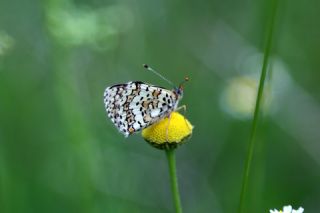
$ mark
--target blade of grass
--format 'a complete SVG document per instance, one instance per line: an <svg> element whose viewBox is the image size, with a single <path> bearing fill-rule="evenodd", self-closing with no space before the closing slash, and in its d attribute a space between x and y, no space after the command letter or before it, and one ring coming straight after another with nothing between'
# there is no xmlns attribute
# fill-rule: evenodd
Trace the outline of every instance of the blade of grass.
<svg viewBox="0 0 320 213"><path fill-rule="evenodd" d="M182 209L181 204L179 191L178 186L177 176L176 171L175 150L173 149L166 149L166 154L168 162L169 170L170 174L171 184L172 194L175 206L176 212L177 213L182 213Z"/></svg>
<svg viewBox="0 0 320 213"><path fill-rule="evenodd" d="M241 213L243 212L248 184L249 177L251 164L254 151L255 143L255 138L258 120L260 112L260 107L262 100L264 85L266 77L272 43L274 29L277 10L278 4L278 0L273 0L272 3L273 3L272 7L271 12L270 22L268 27L267 36L266 46L265 46L263 62L260 79L257 96L255 107L253 120L248 148L246 157L245 162L243 177L240 198L240 202L238 212Z"/></svg>

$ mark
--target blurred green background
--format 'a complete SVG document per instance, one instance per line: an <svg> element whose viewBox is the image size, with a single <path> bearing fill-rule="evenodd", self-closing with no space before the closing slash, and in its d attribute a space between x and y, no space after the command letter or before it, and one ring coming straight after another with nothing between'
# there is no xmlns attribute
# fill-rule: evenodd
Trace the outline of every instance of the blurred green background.
<svg viewBox="0 0 320 213"><path fill-rule="evenodd" d="M159 0L123 1L95 0L74 0L14 1L2 0L0 6L0 212L173 212L167 165L164 152L151 147L137 134L126 139L120 134L106 116L102 99L104 87L133 80L138 80L170 88L168 84L141 67L146 62L172 81L178 83L187 75L192 79L186 86L182 104L187 104L187 117L195 127L192 139L177 150L177 164L182 203L185 212L236 212L239 200L244 160L250 133L252 112L262 60L271 1L231 1L203 0L199 1ZM262 116L259 122L256 148L250 179L246 212L264 212L290 204L297 208L302 205L307 213L320 211L320 75L318 71L320 66L320 0L302 1L279 1L271 61Z"/></svg>

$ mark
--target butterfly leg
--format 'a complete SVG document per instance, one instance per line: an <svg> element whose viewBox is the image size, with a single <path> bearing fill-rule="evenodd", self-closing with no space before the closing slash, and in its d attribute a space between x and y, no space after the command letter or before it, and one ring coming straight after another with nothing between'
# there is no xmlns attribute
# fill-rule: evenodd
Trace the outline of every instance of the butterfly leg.
<svg viewBox="0 0 320 213"><path fill-rule="evenodd" d="M168 121L166 129L166 141L168 142L169 128L170 123L171 119L171 112L168 116Z"/></svg>
<svg viewBox="0 0 320 213"><path fill-rule="evenodd" d="M175 111L178 111L183 110L184 120L186 125L189 130L191 130L187 122L186 117L185 119L187 109L186 105L181 105L183 106L179 106L178 109L177 107Z"/></svg>
<svg viewBox="0 0 320 213"><path fill-rule="evenodd" d="M179 106L178 109L177 107L175 111L178 111L183 110L184 112L183 113L185 116L186 112L186 107L187 109L186 105L181 105L183 106Z"/></svg>

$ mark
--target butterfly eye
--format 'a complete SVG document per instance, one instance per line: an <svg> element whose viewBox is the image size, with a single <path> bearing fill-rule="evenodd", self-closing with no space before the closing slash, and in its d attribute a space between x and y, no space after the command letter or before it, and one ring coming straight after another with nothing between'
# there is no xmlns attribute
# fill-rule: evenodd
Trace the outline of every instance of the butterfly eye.
<svg viewBox="0 0 320 213"><path fill-rule="evenodd" d="M181 96L183 93L183 88L181 85L178 89L177 87L175 91L177 95Z"/></svg>

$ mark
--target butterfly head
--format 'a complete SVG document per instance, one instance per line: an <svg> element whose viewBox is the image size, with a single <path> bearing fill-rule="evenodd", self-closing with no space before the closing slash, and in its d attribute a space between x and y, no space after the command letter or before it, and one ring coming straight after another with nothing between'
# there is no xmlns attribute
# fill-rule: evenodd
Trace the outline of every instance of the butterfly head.
<svg viewBox="0 0 320 213"><path fill-rule="evenodd" d="M183 81L178 85L180 86L174 89L174 93L176 94L178 99L181 99L183 97L184 83L190 80L189 79L188 77L185 77L184 81Z"/></svg>

